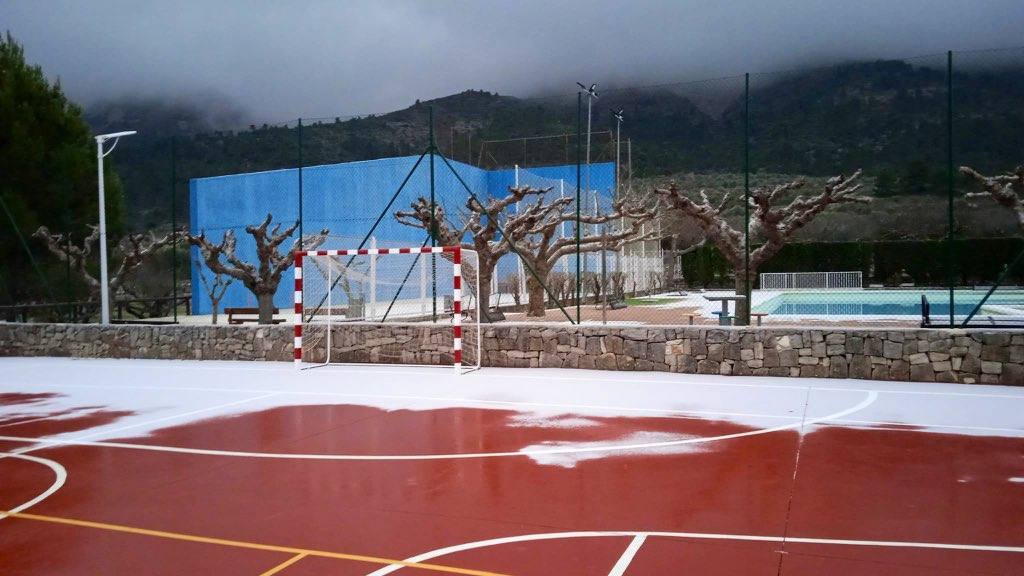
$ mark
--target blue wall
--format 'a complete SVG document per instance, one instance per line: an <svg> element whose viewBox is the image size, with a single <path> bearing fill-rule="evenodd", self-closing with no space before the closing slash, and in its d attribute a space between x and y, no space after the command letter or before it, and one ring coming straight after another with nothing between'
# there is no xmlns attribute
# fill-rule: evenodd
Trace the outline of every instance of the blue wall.
<svg viewBox="0 0 1024 576"><path fill-rule="evenodd" d="M413 171L418 155L349 163L304 167L302 173L304 232L308 235L326 227L331 235L324 248L350 248L358 246L408 175L410 179L373 232L379 247L421 245L426 237L422 230L397 224L393 212L408 209L418 196L430 197L429 157L424 158ZM233 230L237 239L237 255L242 261L255 262L255 245L244 226L259 224L269 212L283 228L293 225L298 215L299 169L273 170L190 180L190 225L192 233L204 232L211 241L219 242L228 230ZM450 161L459 176L478 197L503 196L514 182L514 170L487 171L460 162ZM455 222L468 196L458 179L440 158L435 158L435 197ZM576 167L572 165L532 168L520 172L521 185L546 186L564 177L567 196L575 193ZM200 278L201 273L212 283L212 275L202 262L197 248L192 248L193 309L196 314L210 314L211 305ZM614 187L614 164L604 163L591 165L591 186L599 195L609 197ZM221 306L256 306L255 296L235 280L221 302ZM290 272L285 272L274 299L278 308L289 309L293 290ZM292 240L281 246L286 251Z"/></svg>

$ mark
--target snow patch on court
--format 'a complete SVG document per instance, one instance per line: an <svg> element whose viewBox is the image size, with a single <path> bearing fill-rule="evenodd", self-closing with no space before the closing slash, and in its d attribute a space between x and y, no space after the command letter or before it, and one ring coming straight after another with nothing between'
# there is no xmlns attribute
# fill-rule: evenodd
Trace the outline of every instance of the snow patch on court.
<svg viewBox="0 0 1024 576"><path fill-rule="evenodd" d="M593 419L569 415L542 415L535 413L521 413L509 418L507 426L512 427L533 428L556 429L574 429L600 426L601 423Z"/></svg>
<svg viewBox="0 0 1024 576"><path fill-rule="evenodd" d="M633 450L620 450L615 447L682 441L698 438L697 436L676 434L663 432L640 431L612 440L586 441L551 441L524 447L520 451L539 464L573 468L580 462L616 456L624 456L641 455L645 456L662 455L696 454L709 451L710 444L679 444L667 446L640 448ZM600 450L603 446L609 450ZM577 452L567 452L574 449Z"/></svg>

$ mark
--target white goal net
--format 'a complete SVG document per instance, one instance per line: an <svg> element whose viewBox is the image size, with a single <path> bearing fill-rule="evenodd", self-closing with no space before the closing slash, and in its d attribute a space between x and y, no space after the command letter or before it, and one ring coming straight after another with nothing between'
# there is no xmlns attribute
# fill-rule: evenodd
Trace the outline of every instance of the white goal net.
<svg viewBox="0 0 1024 576"><path fill-rule="evenodd" d="M295 278L295 360L298 365L314 365L368 363L454 367L459 372L480 367L481 355L478 290L478 260L476 252L458 246L307 251L296 255Z"/></svg>

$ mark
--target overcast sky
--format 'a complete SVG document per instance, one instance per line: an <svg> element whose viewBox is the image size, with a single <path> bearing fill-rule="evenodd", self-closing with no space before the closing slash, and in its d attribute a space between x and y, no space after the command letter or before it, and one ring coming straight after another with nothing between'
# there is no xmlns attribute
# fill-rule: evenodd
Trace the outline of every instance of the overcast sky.
<svg viewBox="0 0 1024 576"><path fill-rule="evenodd" d="M553 91L571 93L577 80L602 84L652 83L718 77L842 59L900 57L962 49L1024 45L1024 0L789 0L529 1L367 1L97 0L0 0L0 29L8 28L25 47L28 59L61 80L66 92L83 104L127 94L164 97L218 95L238 103L258 119L267 121L387 111L473 87L521 96Z"/></svg>

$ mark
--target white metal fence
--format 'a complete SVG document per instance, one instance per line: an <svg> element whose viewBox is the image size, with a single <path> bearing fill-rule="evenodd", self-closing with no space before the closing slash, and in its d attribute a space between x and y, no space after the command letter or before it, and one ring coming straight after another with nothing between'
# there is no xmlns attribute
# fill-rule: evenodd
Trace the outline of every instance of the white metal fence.
<svg viewBox="0 0 1024 576"><path fill-rule="evenodd" d="M760 273L760 289L765 290L812 289L863 289L863 275L861 271L844 271L840 272L805 272L783 273Z"/></svg>

